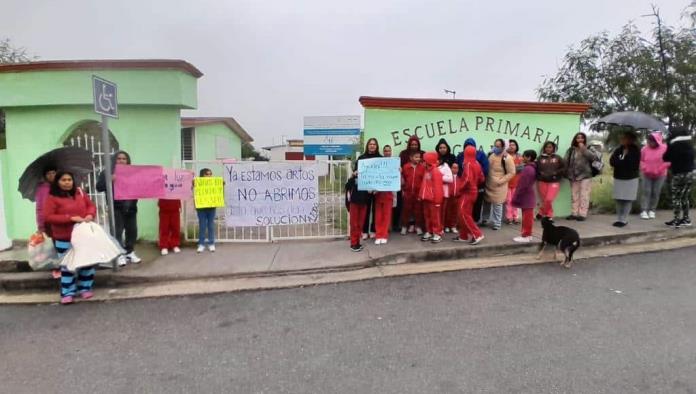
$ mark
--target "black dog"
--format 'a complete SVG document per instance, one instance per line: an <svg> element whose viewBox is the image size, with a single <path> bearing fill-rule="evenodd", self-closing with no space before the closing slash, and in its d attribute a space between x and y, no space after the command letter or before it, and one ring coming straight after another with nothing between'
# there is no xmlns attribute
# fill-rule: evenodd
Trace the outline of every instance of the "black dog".
<svg viewBox="0 0 696 394"><path fill-rule="evenodd" d="M541 259L543 253L546 245L554 245L554 259L557 259L557 251L559 250L563 252L565 258L561 265L567 268L571 267L574 252L580 247L580 237L577 231L571 228L562 226L555 226L552 220L546 217L542 219L543 234L542 237L542 241L539 247L539 253L536 259Z"/></svg>

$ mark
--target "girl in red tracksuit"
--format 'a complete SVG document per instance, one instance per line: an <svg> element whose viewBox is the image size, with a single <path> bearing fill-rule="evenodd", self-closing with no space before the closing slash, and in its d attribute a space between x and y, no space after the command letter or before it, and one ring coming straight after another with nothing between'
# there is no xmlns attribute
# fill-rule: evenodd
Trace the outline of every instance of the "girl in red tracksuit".
<svg viewBox="0 0 696 394"><path fill-rule="evenodd" d="M441 208L443 201L443 176L438 165L438 154L435 152L427 152L424 156L426 167L425 173L419 194L419 199L423 202L426 231L421 240L424 241L430 241L437 243L441 242L443 230L441 219Z"/></svg>
<svg viewBox="0 0 696 394"><path fill-rule="evenodd" d="M161 250L161 255L165 256L168 254L170 249L175 253L180 253L180 216L181 200L161 199L158 201L159 213L159 246Z"/></svg>
<svg viewBox="0 0 696 394"><path fill-rule="evenodd" d="M447 184L449 197L446 205L444 208L443 223L445 228L445 232L451 232L455 234L459 233L457 226L459 214L458 215L459 207L459 198L461 194L462 180L464 179L462 175L459 175L459 166L457 163L453 163L451 169L453 176L451 183Z"/></svg>
<svg viewBox="0 0 696 394"><path fill-rule="evenodd" d="M467 242L473 245L480 243L484 238L483 234L473 218L473 208L478 195L479 186L485 182L485 178L481 167L476 158L476 148L472 146L467 146L464 151L463 166L462 170L461 189L459 200L459 237L454 241Z"/></svg>
<svg viewBox="0 0 696 394"><path fill-rule="evenodd" d="M374 201L375 205L374 216L376 237L375 242L376 245L387 243L392 222L392 212L396 198L396 192L388 191L376 192ZM388 145L383 146L383 157L392 157L392 148Z"/></svg>
<svg viewBox="0 0 696 394"><path fill-rule="evenodd" d="M421 152L417 151L410 154L410 162L406 163L402 168L402 204L401 221L402 225L401 234L405 235L409 232L416 232L418 236L423 234L422 229L424 226L424 222L422 201L419 200L418 196L425 172L425 167L421 162L422 156ZM415 223L415 228L413 224L408 228L409 223Z"/></svg>

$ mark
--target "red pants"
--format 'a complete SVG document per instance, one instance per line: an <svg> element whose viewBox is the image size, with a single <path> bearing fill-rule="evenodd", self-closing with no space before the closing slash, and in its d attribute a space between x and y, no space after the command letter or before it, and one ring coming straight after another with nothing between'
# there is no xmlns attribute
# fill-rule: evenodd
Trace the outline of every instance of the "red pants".
<svg viewBox="0 0 696 394"><path fill-rule="evenodd" d="M537 184L539 194L540 204L539 213L543 216L553 218L554 214L553 209L553 203L558 194L560 190L560 183L556 182L546 182L539 181Z"/></svg>
<svg viewBox="0 0 696 394"><path fill-rule="evenodd" d="M476 191L465 193L459 197L459 238L463 239L478 238L483 234L473 218L473 208L476 202L478 194L479 193Z"/></svg>
<svg viewBox="0 0 696 394"><path fill-rule="evenodd" d="M451 197L446 199L446 203L443 203L443 224L445 228L449 228L451 229L457 227L458 220L459 216L459 197Z"/></svg>
<svg viewBox="0 0 696 394"><path fill-rule="evenodd" d="M382 195L377 195L375 199L376 208L375 209L375 221L376 239L388 239L392 216L393 196L390 191L388 194Z"/></svg>
<svg viewBox="0 0 696 394"><path fill-rule="evenodd" d="M522 209L522 222L521 237L527 237L532 236L533 225L534 221L534 211L533 207L528 209Z"/></svg>
<svg viewBox="0 0 696 394"><path fill-rule="evenodd" d="M350 236L351 246L355 246L360 245L361 238L363 225L367 214L367 205L361 204L350 203L350 208L349 212L350 216Z"/></svg>
<svg viewBox="0 0 696 394"><path fill-rule="evenodd" d="M441 214L442 204L437 204L427 201L423 202L425 222L426 232L430 233L434 235L442 235L443 231L442 223L441 218Z"/></svg>
<svg viewBox="0 0 696 394"><path fill-rule="evenodd" d="M424 225L424 220L423 203L417 199L417 194L402 194L403 205L402 209L401 222L403 227L407 227L412 217L415 221L416 227L423 229Z"/></svg>
<svg viewBox="0 0 696 394"><path fill-rule="evenodd" d="M159 245L160 249L169 249L180 246L180 215L179 211L159 211Z"/></svg>

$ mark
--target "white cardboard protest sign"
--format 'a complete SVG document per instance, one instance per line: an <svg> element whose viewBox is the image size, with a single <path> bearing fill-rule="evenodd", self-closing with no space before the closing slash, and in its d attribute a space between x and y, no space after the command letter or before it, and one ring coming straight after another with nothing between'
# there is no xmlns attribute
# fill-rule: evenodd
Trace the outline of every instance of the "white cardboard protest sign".
<svg viewBox="0 0 696 394"><path fill-rule="evenodd" d="M319 176L320 170L319 165L313 162L282 163L260 162L240 162L236 163L225 163L225 190L226 222L227 226L268 226L316 223L318 219Z"/></svg>

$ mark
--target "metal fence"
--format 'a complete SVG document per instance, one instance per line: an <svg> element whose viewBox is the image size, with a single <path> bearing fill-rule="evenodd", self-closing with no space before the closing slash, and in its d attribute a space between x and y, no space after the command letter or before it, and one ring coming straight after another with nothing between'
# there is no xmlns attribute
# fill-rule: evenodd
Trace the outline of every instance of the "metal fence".
<svg viewBox="0 0 696 394"><path fill-rule="evenodd" d="M347 212L345 208L344 186L351 172L351 162L344 160L318 160L319 165L326 169L319 177L318 181L319 193L319 216L317 223L292 225L272 226L227 226L225 222L225 208L218 209L216 217L216 242L271 242L280 240L342 238L347 236L349 227ZM199 232L197 214L192 202L186 201L183 206L183 225L186 241L197 241ZM197 176L202 168L207 168L212 170L214 176L222 176L225 171L223 161L183 161L183 168L194 171ZM257 164L263 165L261 161Z"/></svg>
<svg viewBox="0 0 696 394"><path fill-rule="evenodd" d="M92 153L92 165L93 169L85 179L80 179L80 187L85 191L96 206L97 210L95 221L103 227L110 233L109 218L109 214L107 206L105 193L96 191L96 186L99 175L103 169L104 152L102 150L101 140L93 136L87 134L77 137L73 137L65 141L63 145L82 148Z"/></svg>

